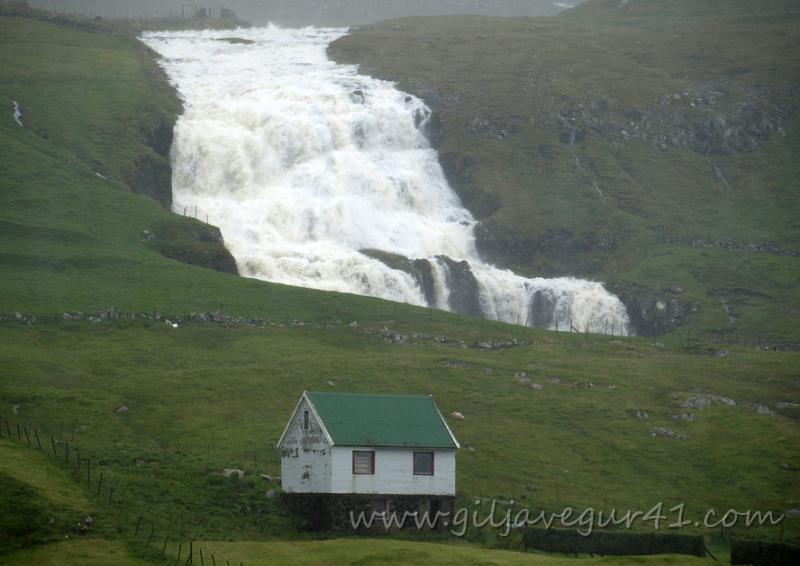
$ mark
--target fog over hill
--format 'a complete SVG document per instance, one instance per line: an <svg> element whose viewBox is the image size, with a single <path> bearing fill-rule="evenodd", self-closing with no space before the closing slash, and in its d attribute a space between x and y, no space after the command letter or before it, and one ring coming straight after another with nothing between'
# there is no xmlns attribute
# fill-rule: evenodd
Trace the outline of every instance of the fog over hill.
<svg viewBox="0 0 800 566"><path fill-rule="evenodd" d="M105 17L148 17L172 15L187 15L197 9L209 9L215 14L222 8L232 9L242 18L255 24L262 24L270 21L285 25L344 25L369 23L395 17L452 14L475 14L505 16L528 16L551 15L580 3L581 0L405 0L399 2L392 0L198 0L191 2L175 0L28 0L29 5L43 9Z"/></svg>

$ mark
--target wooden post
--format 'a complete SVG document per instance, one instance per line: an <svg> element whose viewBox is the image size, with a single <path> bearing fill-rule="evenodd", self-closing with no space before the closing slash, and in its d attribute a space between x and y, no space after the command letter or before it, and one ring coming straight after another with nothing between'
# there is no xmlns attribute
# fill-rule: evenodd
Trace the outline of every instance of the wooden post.
<svg viewBox="0 0 800 566"><path fill-rule="evenodd" d="M98 483L97 494L99 496L101 492L101 489L103 481L103 472L101 472Z"/></svg>
<svg viewBox="0 0 800 566"><path fill-rule="evenodd" d="M34 434L37 442L38 449L42 451L42 447L39 435L38 436L38 432L35 428L34 430Z"/></svg>
<svg viewBox="0 0 800 566"><path fill-rule="evenodd" d="M146 544L146 548L148 548L152 541L155 534L156 530L154 526L151 526L151 531L148 540Z"/></svg>
<svg viewBox="0 0 800 566"><path fill-rule="evenodd" d="M18 439L19 440L21 441L21 431L20 426L17 422L16 427L16 428Z"/></svg>
<svg viewBox="0 0 800 566"><path fill-rule="evenodd" d="M54 456L54 457L57 456L56 446L55 441L53 436L51 434L51 444Z"/></svg>
<svg viewBox="0 0 800 566"><path fill-rule="evenodd" d="M179 542L178 560L178 562L180 562L182 553L182 541L180 544Z"/></svg>
<svg viewBox="0 0 800 566"><path fill-rule="evenodd" d="M23 429L25 433L28 445L31 445L30 435L29 434L27 426L24 426Z"/></svg>
<svg viewBox="0 0 800 566"><path fill-rule="evenodd" d="M69 446L68 441L65 440L65 464L67 464L68 466L69 460Z"/></svg>
<svg viewBox="0 0 800 566"><path fill-rule="evenodd" d="M163 544L162 551L162 556L166 555L165 554L168 541L168 537L165 537L164 546Z"/></svg>
<svg viewBox="0 0 800 566"><path fill-rule="evenodd" d="M201 562L201 566L204 566L204 557L202 549L199 549L199 551Z"/></svg>

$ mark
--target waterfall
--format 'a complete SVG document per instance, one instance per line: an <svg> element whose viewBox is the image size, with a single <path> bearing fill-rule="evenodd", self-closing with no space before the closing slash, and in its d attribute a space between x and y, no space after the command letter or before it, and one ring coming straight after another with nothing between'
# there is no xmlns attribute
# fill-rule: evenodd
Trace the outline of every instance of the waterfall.
<svg viewBox="0 0 800 566"><path fill-rule="evenodd" d="M273 27L231 31L146 32L141 39L163 57L161 63L184 101L184 110L175 127L173 149L173 207L176 212L197 211L220 229L242 275L291 285L366 295L554 329L628 333L628 318L623 304L598 283L569 278L529 279L484 263L475 250L474 219L462 205L445 178L436 153L423 133L431 112L420 99L397 90L392 83L360 75L355 66L335 64L326 57L327 46L347 30L314 28L288 29ZM386 261L379 253L403 260Z"/></svg>

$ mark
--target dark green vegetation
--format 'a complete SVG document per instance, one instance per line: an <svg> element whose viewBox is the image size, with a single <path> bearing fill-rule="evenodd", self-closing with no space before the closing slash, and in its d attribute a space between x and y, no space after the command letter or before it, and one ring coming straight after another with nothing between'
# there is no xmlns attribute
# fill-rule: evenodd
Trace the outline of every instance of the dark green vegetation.
<svg viewBox="0 0 800 566"><path fill-rule="evenodd" d="M467 544L432 545L396 540L299 541L295 522L266 493L279 487L258 474L279 474L273 447L302 390L433 394L445 415L457 410L466 418L449 422L465 448L458 454L458 490L464 504L496 497L540 509L559 510L565 506L646 510L662 500L669 522L678 518L668 510L683 501L686 519L701 519L707 509L782 510L799 506L798 354L735 347L710 349L693 335L674 334L654 342L533 331L371 299L271 285L167 259L175 246L197 257L215 257L213 249L193 248L205 238L218 246L214 227L170 214L150 198L132 192L122 173L140 155L162 155L140 136L178 108L145 51L125 35L96 33L19 18L0 19L0 180L0 312L22 314L0 323L0 411L15 440L0 444L0 505L4 550L70 536L70 540L4 555L2 563L135 563L158 556L167 537L166 552L172 557L191 539L235 563L354 560L459 563L471 560L559 564L565 559L487 552ZM113 305L124 310L172 315L223 308L227 314L264 317L273 324L182 324L176 329L154 319L25 324L25 312L57 316L66 311L98 312ZM763 280L764 286L795 280L792 257L744 254L760 268L748 278L777 265L783 274ZM52 434L58 458L38 453L15 434L15 423L40 431L46 451ZM684 258L685 248L654 246L653 260L680 276L670 252ZM92 462L90 482L75 481L76 451ZM69 532L85 513L95 518L88 534L78 540ZM734 534L777 539L778 529L738 529ZM468 541L491 544L499 540L494 535L470 530ZM717 553L719 530L699 529ZM14 123L12 100L21 103L23 128ZM694 255L696 269L722 269ZM644 563L686 563L686 558L664 557ZM789 314L776 320L776 328L792 328ZM223 475L226 467L244 470L244 478ZM765 317L772 311L751 309L741 315ZM785 538L796 537L797 524L787 523ZM70 470L60 463L70 443ZM703 248L710 256L734 252ZM774 300L744 294L748 302ZM695 293L688 278L676 282ZM500 349L476 348L490 340Z"/></svg>
<svg viewBox="0 0 800 566"><path fill-rule="evenodd" d="M663 554L679 554L706 557L706 550L703 536L674 533L667 534L602 531L596 531L588 535L580 533L575 530L532 528L523 532L523 543L527 549L536 549L552 552L617 556L643 556Z"/></svg>
<svg viewBox="0 0 800 566"><path fill-rule="evenodd" d="M479 248L489 259L528 275L579 274L604 281L624 299L640 332L661 334L685 323L706 336L758 335L774 342L800 341L798 278L800 244L800 124L797 117L800 76L800 10L793 0L590 0L553 18L444 17L394 20L360 28L332 45L331 54L337 61L361 64L362 72L400 82L399 87L422 97L435 112L430 131L447 173L466 206L480 219Z"/></svg>

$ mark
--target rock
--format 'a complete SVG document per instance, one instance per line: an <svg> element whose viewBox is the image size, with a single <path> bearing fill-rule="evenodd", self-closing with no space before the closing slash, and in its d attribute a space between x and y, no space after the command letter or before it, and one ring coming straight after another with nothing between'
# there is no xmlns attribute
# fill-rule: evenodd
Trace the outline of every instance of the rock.
<svg viewBox="0 0 800 566"><path fill-rule="evenodd" d="M464 418L465 418L463 414L457 411L454 411L449 415L453 418L457 420L464 420Z"/></svg>
<svg viewBox="0 0 800 566"><path fill-rule="evenodd" d="M475 316L482 316L483 312L480 303L480 294L477 280L471 270L469 263L465 261L456 261L446 256L440 255L435 258L446 267L445 275L450 292L449 303L451 310L459 314Z"/></svg>
<svg viewBox="0 0 800 566"><path fill-rule="evenodd" d="M784 513L785 517L790 519L800 517L800 509L796 508L790 508L792 509L787 509Z"/></svg>
<svg viewBox="0 0 800 566"><path fill-rule="evenodd" d="M646 411L641 411L643 410L636 409L634 413L637 419L642 420L646 420L650 417Z"/></svg>
<svg viewBox="0 0 800 566"><path fill-rule="evenodd" d="M240 469L229 468L225 468L222 472L224 477L229 478L233 476L237 476L241 480L245 475L245 471Z"/></svg>
<svg viewBox="0 0 800 566"><path fill-rule="evenodd" d="M326 384L331 387L335 386L335 383L332 381L327 379Z"/></svg>
<svg viewBox="0 0 800 566"><path fill-rule="evenodd" d="M533 382L529 384L528 387L534 390L543 390L544 386L538 383L533 383Z"/></svg>
<svg viewBox="0 0 800 566"><path fill-rule="evenodd" d="M533 294L529 309L529 317L528 324L536 328L549 329L554 318L557 299L555 292L551 289L540 289Z"/></svg>
<svg viewBox="0 0 800 566"><path fill-rule="evenodd" d="M526 485L526 490L530 492L535 491L535 487L534 485L529 483L529 484Z"/></svg>
<svg viewBox="0 0 800 566"><path fill-rule="evenodd" d="M681 414L673 414L669 417L674 421L682 421L693 422L695 419L695 413L685 413Z"/></svg>
<svg viewBox="0 0 800 566"><path fill-rule="evenodd" d="M115 411L115 413L120 414L124 414L128 412L129 411L128 407L124 405L120 405Z"/></svg>
<svg viewBox="0 0 800 566"><path fill-rule="evenodd" d="M353 321L348 324L348 326L351 328L358 328L358 324L357 321Z"/></svg>
<svg viewBox="0 0 800 566"><path fill-rule="evenodd" d="M515 373L515 377L519 380L523 380L528 378L529 377L527 373L528 372L522 371Z"/></svg>
<svg viewBox="0 0 800 566"><path fill-rule="evenodd" d="M665 427L661 426L656 426L651 429L651 436L659 438L664 438L682 440L688 440L687 436L681 434L677 434Z"/></svg>
<svg viewBox="0 0 800 566"><path fill-rule="evenodd" d="M775 413L767 406L763 404L759 403L748 403L748 406L760 415L769 416L775 416Z"/></svg>

